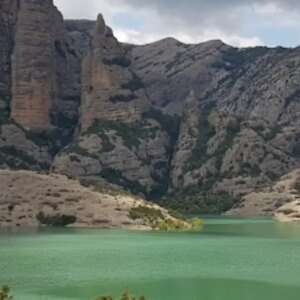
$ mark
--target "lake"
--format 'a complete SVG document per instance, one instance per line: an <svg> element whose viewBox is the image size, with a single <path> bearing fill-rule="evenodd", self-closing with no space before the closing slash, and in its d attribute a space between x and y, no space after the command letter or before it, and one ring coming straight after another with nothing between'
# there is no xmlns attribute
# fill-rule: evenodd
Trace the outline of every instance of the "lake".
<svg viewBox="0 0 300 300"><path fill-rule="evenodd" d="M147 300L280 300L300 300L300 224L283 224L267 219L250 219L212 218L206 220L202 233L183 233L141 232L118 230L80 229L44 229L30 230L2 229L0 235L0 283L9 283L17 300L70 300L74 299L93 300L97 295L110 294L116 296L127 289L138 296L145 295Z"/></svg>

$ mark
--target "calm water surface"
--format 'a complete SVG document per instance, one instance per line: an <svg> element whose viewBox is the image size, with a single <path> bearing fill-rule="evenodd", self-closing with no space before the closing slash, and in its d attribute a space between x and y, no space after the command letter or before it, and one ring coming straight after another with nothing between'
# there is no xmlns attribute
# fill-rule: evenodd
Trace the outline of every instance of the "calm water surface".
<svg viewBox="0 0 300 300"><path fill-rule="evenodd" d="M16 300L93 300L97 294L109 294L118 295L127 288L136 294L145 294L149 300L300 300L300 225L292 224L282 224L263 219L208 219L205 223L202 233L183 233L133 232L117 230L56 229L50 230L41 229L23 232L2 230L0 234L0 283L8 282L13 289Z"/></svg>

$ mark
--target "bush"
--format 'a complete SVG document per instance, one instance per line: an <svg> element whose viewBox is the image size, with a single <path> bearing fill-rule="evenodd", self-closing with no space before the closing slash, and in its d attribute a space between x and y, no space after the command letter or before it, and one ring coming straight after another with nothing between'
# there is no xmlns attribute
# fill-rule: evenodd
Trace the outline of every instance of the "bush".
<svg viewBox="0 0 300 300"><path fill-rule="evenodd" d="M123 176L122 172L120 170L108 168L104 168L100 173L101 178L102 177L109 182L116 185L121 186L127 189L132 193L137 195L138 194L142 194L146 196L147 192L146 188L137 181L132 181Z"/></svg>
<svg viewBox="0 0 300 300"><path fill-rule="evenodd" d="M14 299L13 296L9 295L10 289L8 285L3 285L1 290L0 291L0 300L12 300Z"/></svg>
<svg viewBox="0 0 300 300"><path fill-rule="evenodd" d="M170 137L173 145L176 143L180 128L181 119L182 118L177 115L173 116L166 114L165 114L159 110L153 108L143 114L144 119L151 119L155 120L160 124L162 128Z"/></svg>
<svg viewBox="0 0 300 300"><path fill-rule="evenodd" d="M121 196L125 196L130 197L136 200L146 200L140 196L135 195L131 193L120 188L115 187L107 185L100 184L98 181L94 180L84 179L80 179L80 184L85 187L92 188L95 192L105 194L107 194L114 197Z"/></svg>
<svg viewBox="0 0 300 300"><path fill-rule="evenodd" d="M130 66L131 65L131 61L124 57L114 57L116 58L108 59L104 59L102 60L105 65L115 65L125 68Z"/></svg>
<svg viewBox="0 0 300 300"><path fill-rule="evenodd" d="M39 212L36 216L36 218L42 226L43 225L57 227L65 227L76 222L76 217L71 215L55 215L49 216L51 215L46 215L42 212Z"/></svg>
<svg viewBox="0 0 300 300"><path fill-rule="evenodd" d="M120 300L135 300L136 298L136 297L129 295L128 292L126 292L121 296ZM115 299L111 296L100 296L95 299L96 300L113 300ZM141 300L145 300L147 299L143 296L142 296L138 299Z"/></svg>
<svg viewBox="0 0 300 300"><path fill-rule="evenodd" d="M201 230L203 225L203 221L201 219L197 218L193 218L193 219L187 221L181 220L172 220L170 219L160 222L158 226L159 230L164 231L199 231Z"/></svg>
<svg viewBox="0 0 300 300"><path fill-rule="evenodd" d="M103 133L99 133L98 135L101 139L102 143L102 148L100 152L101 153L106 153L111 151L115 149L115 145L113 145L110 141L109 137Z"/></svg>
<svg viewBox="0 0 300 300"><path fill-rule="evenodd" d="M47 147L50 155L55 156L62 149L66 146L72 141L74 128L75 128L75 123L72 123L74 126L70 123L64 122L62 116L60 121L56 121L65 125L61 125L55 124L55 126L63 128L64 129L56 128L52 130L31 130L25 132L27 138L32 141L36 144L41 147ZM59 116L57 114L55 118ZM70 119L67 120L71 122Z"/></svg>
<svg viewBox="0 0 300 300"><path fill-rule="evenodd" d="M224 191L213 192L204 190L200 187L191 187L178 190L164 199L163 205L169 209L172 209L178 211L183 214L220 214L230 209L237 203L240 201L240 198L233 197L228 193Z"/></svg>
<svg viewBox="0 0 300 300"><path fill-rule="evenodd" d="M151 222L153 222L164 219L164 217L161 211L157 209L145 206L141 206L140 204L140 206L132 208L131 209L129 213L129 217L133 220L141 219L143 220L147 220Z"/></svg>
<svg viewBox="0 0 300 300"><path fill-rule="evenodd" d="M103 120L95 120L93 124L88 128L84 135L93 134L98 134L100 133L105 134L106 131L110 130L114 130L118 136L122 138L126 147L131 150L135 147L139 146L141 142L140 140L150 138L155 133L156 129L152 128L147 128L146 124L140 122L134 123L128 123L130 124L120 122Z"/></svg>

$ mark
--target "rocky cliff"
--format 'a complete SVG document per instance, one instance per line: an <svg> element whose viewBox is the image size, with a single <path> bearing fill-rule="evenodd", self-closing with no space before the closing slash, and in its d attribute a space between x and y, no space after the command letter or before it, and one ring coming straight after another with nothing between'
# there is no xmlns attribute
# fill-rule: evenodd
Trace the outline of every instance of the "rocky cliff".
<svg viewBox="0 0 300 300"><path fill-rule="evenodd" d="M170 138L165 127L164 129L151 114L151 103L143 82L133 70L127 48L117 41L112 32L105 24L103 18L99 16L92 34L91 43L82 64L82 96L80 126L80 134L69 147L65 148L55 159L53 166L53 171L76 177L83 177L98 181L129 187L132 192L142 194L162 194L159 178L163 180L169 164L168 152L170 145Z"/></svg>
<svg viewBox="0 0 300 300"><path fill-rule="evenodd" d="M14 39L14 48L12 56L12 105L11 103L12 118L21 125L27 128L39 128L51 126L51 114L58 111L61 112L67 104L62 102L80 97L79 87L80 61L77 57L77 52L73 49L66 32L62 16L54 6L51 0L43 1L21 0L20 4L17 21Z"/></svg>
<svg viewBox="0 0 300 300"><path fill-rule="evenodd" d="M183 115L179 137L174 152L170 177L174 193L169 201L174 201L176 207L179 201L185 205L199 206L209 210L215 206L215 199L224 197L223 202L228 198L225 193L237 198L246 193L280 177L295 168L299 167L298 145L299 141L298 118L299 95L298 91L299 73L299 48L293 49L276 48L270 49L262 47L247 49L238 49L227 46L218 41L214 41L198 45L185 45L172 39L167 39L153 44L133 48L132 53L135 71L145 81L149 96L157 108L173 114L178 113Z"/></svg>
<svg viewBox="0 0 300 300"><path fill-rule="evenodd" d="M269 184L300 166L299 116L300 112L300 48L293 49L260 47L247 49L236 49L216 40L200 44L184 44L170 38L143 46L125 45L119 43L100 15L97 21L77 20L64 20L51 1L35 1L31 0L11 1L0 0L0 37L0 164L2 168L47 170L90 181L121 187L136 194L142 194L151 199L163 201L166 205L184 212L223 212L239 204L243 196Z"/></svg>
<svg viewBox="0 0 300 300"><path fill-rule="evenodd" d="M17 20L18 2L17 0L2 0L0 3L0 101L6 101L10 99L11 93L11 54L13 50L14 44L14 33Z"/></svg>

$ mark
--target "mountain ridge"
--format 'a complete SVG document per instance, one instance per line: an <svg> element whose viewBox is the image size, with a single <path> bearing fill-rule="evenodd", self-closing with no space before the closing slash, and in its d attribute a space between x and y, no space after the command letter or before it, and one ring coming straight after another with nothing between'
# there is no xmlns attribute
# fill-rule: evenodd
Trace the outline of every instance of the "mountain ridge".
<svg viewBox="0 0 300 300"><path fill-rule="evenodd" d="M2 12L0 19L0 26L5 34L0 37L5 52L0 52L0 168L39 170L55 172L72 177L120 187L172 207L190 212L223 212L240 202L246 194L267 185L300 166L299 134L300 94L298 86L300 79L300 48L267 47L235 48L216 40L195 44L184 44L171 37L145 45L125 45L117 41L100 14L97 21L81 20L64 20L51 1L22 0L19 4L14 6L7 0L1 0L7 13L12 8L11 18L7 23ZM42 24L38 28L34 28L36 19ZM12 54L12 60L8 60L8 53ZM37 46L44 42L43 49ZM33 18L30 11L36 12Z"/></svg>

